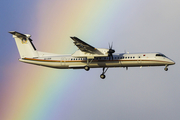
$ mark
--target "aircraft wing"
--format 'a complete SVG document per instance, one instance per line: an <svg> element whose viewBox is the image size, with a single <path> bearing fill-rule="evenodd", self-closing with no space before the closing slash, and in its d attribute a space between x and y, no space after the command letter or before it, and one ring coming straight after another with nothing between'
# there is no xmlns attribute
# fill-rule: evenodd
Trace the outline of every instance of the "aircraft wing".
<svg viewBox="0 0 180 120"><path fill-rule="evenodd" d="M74 42L75 45L83 52L94 54L96 53L97 54L102 54L99 50L92 46L83 41L76 37L71 37L71 38Z"/></svg>

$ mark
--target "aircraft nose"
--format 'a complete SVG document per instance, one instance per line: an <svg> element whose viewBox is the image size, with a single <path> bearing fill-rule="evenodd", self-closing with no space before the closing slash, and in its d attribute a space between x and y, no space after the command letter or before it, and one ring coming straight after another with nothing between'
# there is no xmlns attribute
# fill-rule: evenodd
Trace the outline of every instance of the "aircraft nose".
<svg viewBox="0 0 180 120"><path fill-rule="evenodd" d="M175 63L172 59L171 61L171 65L174 65Z"/></svg>

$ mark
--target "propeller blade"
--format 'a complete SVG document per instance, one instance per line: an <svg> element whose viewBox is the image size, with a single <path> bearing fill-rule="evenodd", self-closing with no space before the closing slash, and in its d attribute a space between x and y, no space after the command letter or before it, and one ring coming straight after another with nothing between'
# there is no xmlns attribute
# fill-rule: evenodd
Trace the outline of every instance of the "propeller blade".
<svg viewBox="0 0 180 120"><path fill-rule="evenodd" d="M110 50L110 43L108 43L109 47Z"/></svg>
<svg viewBox="0 0 180 120"><path fill-rule="evenodd" d="M112 49L113 45L113 41L110 45L110 43L108 43L109 47L109 51L107 52L108 54L109 60L112 58L113 61L113 54L115 51L116 50Z"/></svg>
<svg viewBox="0 0 180 120"><path fill-rule="evenodd" d="M113 41L111 44L111 50L113 46Z"/></svg>

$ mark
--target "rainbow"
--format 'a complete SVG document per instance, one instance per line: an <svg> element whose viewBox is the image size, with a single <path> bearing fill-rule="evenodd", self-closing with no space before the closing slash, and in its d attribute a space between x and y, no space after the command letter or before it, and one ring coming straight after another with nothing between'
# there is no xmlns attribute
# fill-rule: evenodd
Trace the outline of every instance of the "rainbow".
<svg viewBox="0 0 180 120"><path fill-rule="evenodd" d="M71 54L73 52L77 49L73 44L71 39L68 37L73 36L77 36L81 38L87 42L93 45L97 44L101 47L98 43L102 42L108 36L105 34L111 34L112 26L116 26L115 24L117 23L116 19L122 12L119 8L122 10L125 8L124 3L125 0L106 0L106 3L102 0L91 0L87 1L83 0L56 0L52 1L46 0L39 0L35 5L31 6L27 6L27 9L35 9L36 13L32 13L37 21L33 21L31 29L32 33L27 33L32 35L33 42L38 50L43 51L62 54L67 53ZM73 70L59 70L29 65L21 63L17 60L17 56L14 55L13 55L12 59L14 59L12 62L7 64L8 67L4 68L5 74L7 79L1 89L4 95L1 100L1 120L50 120L59 119L64 120L62 113L67 109L71 109L71 106L64 106L69 96L75 94L72 89L71 91L72 86L76 84L76 79L81 74L73 74ZM107 43L103 43L103 47L105 44L108 48ZM69 114L74 111L69 110ZM11 72L11 75L7 74ZM18 53L16 50L16 55Z"/></svg>

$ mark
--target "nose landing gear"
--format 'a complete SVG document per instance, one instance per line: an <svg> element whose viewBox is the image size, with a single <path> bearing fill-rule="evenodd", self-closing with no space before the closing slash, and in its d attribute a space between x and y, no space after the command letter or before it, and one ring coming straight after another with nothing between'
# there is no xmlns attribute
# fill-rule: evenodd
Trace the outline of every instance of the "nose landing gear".
<svg viewBox="0 0 180 120"><path fill-rule="evenodd" d="M168 65L166 65L164 69L166 71L168 71Z"/></svg>
<svg viewBox="0 0 180 120"><path fill-rule="evenodd" d="M100 76L101 79L105 79L106 75L105 77L105 74L108 69L108 66L105 70L105 67L103 67L103 71L101 75Z"/></svg>

